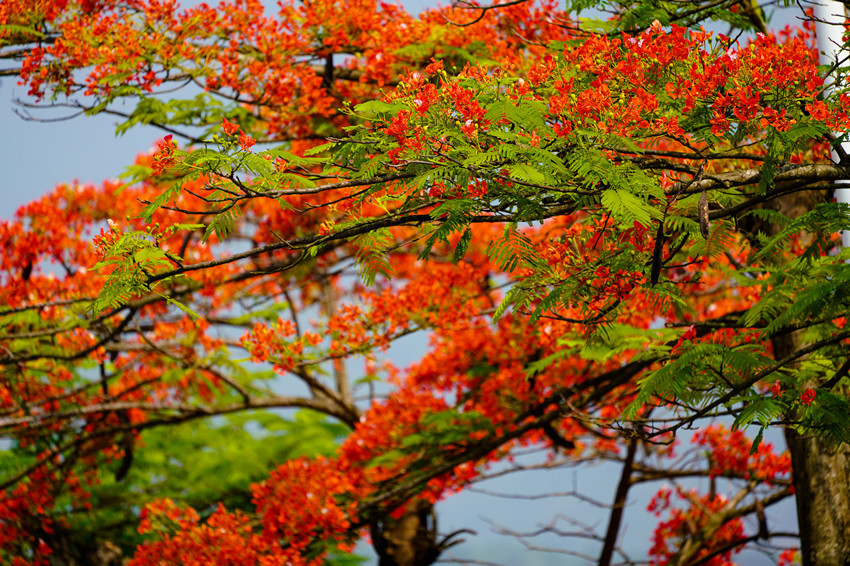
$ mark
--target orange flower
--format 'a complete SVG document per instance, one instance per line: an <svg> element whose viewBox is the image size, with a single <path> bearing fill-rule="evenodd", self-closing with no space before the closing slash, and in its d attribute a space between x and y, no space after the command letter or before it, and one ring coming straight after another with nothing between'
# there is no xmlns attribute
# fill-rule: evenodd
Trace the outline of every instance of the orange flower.
<svg viewBox="0 0 850 566"><path fill-rule="evenodd" d="M235 135L239 131L240 127L236 124L230 122L224 117L222 123L222 128L223 132L227 135Z"/></svg>
<svg viewBox="0 0 850 566"><path fill-rule="evenodd" d="M248 151L256 142L254 139L242 132L240 133L238 141L243 150Z"/></svg>
<svg viewBox="0 0 850 566"><path fill-rule="evenodd" d="M173 165L175 161L174 155L174 151L176 148L176 144L172 141L173 135L169 134L164 137L158 144L158 152L155 156L152 164L153 174L158 175Z"/></svg>

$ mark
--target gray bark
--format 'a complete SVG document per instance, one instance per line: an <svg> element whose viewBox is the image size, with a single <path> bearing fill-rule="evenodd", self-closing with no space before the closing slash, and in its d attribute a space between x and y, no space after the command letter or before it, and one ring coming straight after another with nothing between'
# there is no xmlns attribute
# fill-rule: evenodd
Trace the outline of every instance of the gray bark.
<svg viewBox="0 0 850 566"><path fill-rule="evenodd" d="M801 436L791 429L786 429L786 438L792 459L796 500L803 566L850 566L850 447L843 445L839 447L830 447L817 438Z"/></svg>

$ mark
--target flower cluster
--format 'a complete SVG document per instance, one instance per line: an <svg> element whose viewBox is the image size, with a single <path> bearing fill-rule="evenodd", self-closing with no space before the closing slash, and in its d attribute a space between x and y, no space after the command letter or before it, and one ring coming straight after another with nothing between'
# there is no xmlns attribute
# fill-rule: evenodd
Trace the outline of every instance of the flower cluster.
<svg viewBox="0 0 850 566"><path fill-rule="evenodd" d="M169 134L158 142L158 150L153 159L152 165L153 175L160 175L175 164L176 160L175 155L176 144L172 141L173 135Z"/></svg>

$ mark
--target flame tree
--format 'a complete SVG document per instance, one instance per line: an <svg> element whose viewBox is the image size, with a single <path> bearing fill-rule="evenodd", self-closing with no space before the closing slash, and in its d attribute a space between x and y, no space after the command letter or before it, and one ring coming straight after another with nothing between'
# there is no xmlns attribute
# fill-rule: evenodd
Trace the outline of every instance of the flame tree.
<svg viewBox="0 0 850 566"><path fill-rule="evenodd" d="M772 529L765 509L797 493L801 552L784 551L782 563L841 564L849 554L847 353L850 271L836 234L848 227L848 210L831 196L849 170L828 157L850 125L843 67L817 67L812 24L770 31L760 6L747 2L605 4L606 21L574 18L585 3L460 3L413 17L396 5L366 1L281 2L273 14L253 0L182 8L170 0L10 1L0 5L0 56L37 103L119 116L118 132L143 123L166 131L153 153L141 154L122 179L98 186L62 185L2 223L0 427L5 438L0 489L0 558L9 564L133 564L346 564L354 542L366 536L385 565L430 565L461 539L436 530L434 503L500 470L523 446L544 450L552 469L592 460L619 461L621 472L602 532L580 534L598 542L598 564L636 562L617 546L629 490L640 483L666 481L648 508L658 518L648 558L653 564L728 564L747 545L789 535ZM418 332L429 343L413 365L396 368L387 352L397 340ZM761 440L767 427L787 429L790 455ZM701 426L684 458L676 455L676 432ZM699 24L711 20L729 25L735 35L709 34ZM708 492L688 490L681 478L708 478Z"/></svg>

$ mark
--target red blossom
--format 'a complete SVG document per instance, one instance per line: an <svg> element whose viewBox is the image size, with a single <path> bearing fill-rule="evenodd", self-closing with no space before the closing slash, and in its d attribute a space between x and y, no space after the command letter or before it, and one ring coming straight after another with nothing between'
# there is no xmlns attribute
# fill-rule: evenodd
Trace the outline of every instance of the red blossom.
<svg viewBox="0 0 850 566"><path fill-rule="evenodd" d="M410 113L406 111L400 111L393 119L389 127L386 128L385 132L396 139L399 144L403 144L407 133L408 125L408 121Z"/></svg>
<svg viewBox="0 0 850 566"><path fill-rule="evenodd" d="M553 130L556 136L566 139L568 135L572 132L572 124L568 121L564 121L563 124L557 124L557 123L553 125Z"/></svg>
<svg viewBox="0 0 850 566"><path fill-rule="evenodd" d="M174 153L177 145L172 141L173 135L169 134L158 142L158 151L153 160L152 167L154 175L159 175L169 168L173 166L175 162Z"/></svg>
<svg viewBox="0 0 850 566"><path fill-rule="evenodd" d="M254 139L243 132L241 132L239 136L238 141L240 145L244 151L248 151L256 142Z"/></svg>
<svg viewBox="0 0 850 566"><path fill-rule="evenodd" d="M539 85L549 77L554 69L556 64L555 59L550 55L546 55L542 61L535 65L528 71L527 76L532 85L536 86Z"/></svg>
<svg viewBox="0 0 850 566"><path fill-rule="evenodd" d="M237 124L229 122L226 118L222 118L222 129L225 134L230 136L235 134L241 129Z"/></svg>
<svg viewBox="0 0 850 566"><path fill-rule="evenodd" d="M801 563L799 549L786 549L782 551L777 562L778 566L793 566L797 565Z"/></svg>

